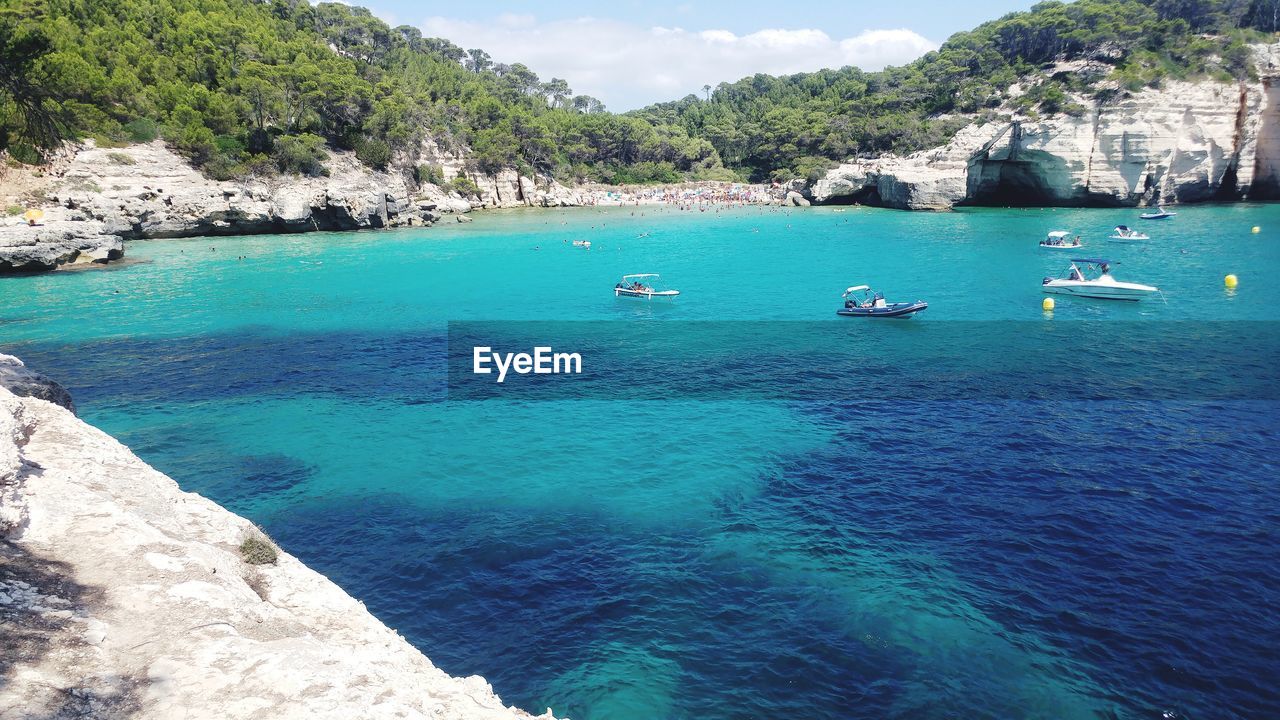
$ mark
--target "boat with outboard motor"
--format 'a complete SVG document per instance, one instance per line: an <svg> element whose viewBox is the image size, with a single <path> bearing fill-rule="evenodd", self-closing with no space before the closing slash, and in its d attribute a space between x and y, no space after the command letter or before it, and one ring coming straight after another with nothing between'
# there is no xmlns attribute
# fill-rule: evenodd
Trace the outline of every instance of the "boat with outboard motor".
<svg viewBox="0 0 1280 720"><path fill-rule="evenodd" d="M888 303L882 294L873 290L866 285L848 287L841 297L845 299L844 307L837 310L837 314L843 316L870 317L909 317L928 308L928 304L923 301Z"/></svg>
<svg viewBox="0 0 1280 720"><path fill-rule="evenodd" d="M1139 215L1140 219L1148 220L1165 219L1175 216L1177 213L1173 212L1169 212L1157 205L1155 212L1145 213Z"/></svg>
<svg viewBox="0 0 1280 720"><path fill-rule="evenodd" d="M659 278L658 274L648 273L644 274L634 274L624 275L620 281L614 286L615 297L629 297L647 299L670 299L680 294L679 290L659 290L655 288L651 281Z"/></svg>
<svg viewBox="0 0 1280 720"><path fill-rule="evenodd" d="M1082 244L1078 235L1073 240L1067 240L1071 232L1063 230L1056 230L1048 233L1046 238L1039 243L1040 247L1052 249L1073 249L1081 247Z"/></svg>
<svg viewBox="0 0 1280 720"><path fill-rule="evenodd" d="M1117 281L1110 273L1112 262L1106 259L1096 258L1072 259L1067 278L1045 277L1042 283L1043 292L1102 299L1139 300L1149 295L1159 292L1158 288L1143 284Z"/></svg>
<svg viewBox="0 0 1280 720"><path fill-rule="evenodd" d="M1119 225L1114 228L1113 234L1108 238L1112 240L1150 240L1149 236L1130 228L1125 225Z"/></svg>

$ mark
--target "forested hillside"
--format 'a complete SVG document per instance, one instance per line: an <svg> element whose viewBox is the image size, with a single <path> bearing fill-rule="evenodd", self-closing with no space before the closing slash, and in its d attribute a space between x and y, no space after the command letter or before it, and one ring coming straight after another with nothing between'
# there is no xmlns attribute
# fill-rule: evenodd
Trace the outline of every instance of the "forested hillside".
<svg viewBox="0 0 1280 720"><path fill-rule="evenodd" d="M1235 0L1079 0L1073 3L1045 2L1024 13L1015 13L951 37L937 50L906 66L870 73L852 67L779 77L758 75L718 86L710 93L650 107L634 114L656 125L679 125L691 136L709 139L727 164L756 176L802 176L835 160L866 153L905 152L936 146L977 115L1006 107L1033 114L1076 113L1084 109L1070 98L1074 95L1105 99L1173 78L1246 78L1251 72L1247 42L1266 42L1280 26L1280 0L1241 1ZM1058 61L1086 61L1083 68L1044 75ZM1014 99L1010 89L1027 77L1023 91Z"/></svg>
<svg viewBox="0 0 1280 720"><path fill-rule="evenodd" d="M249 173L319 173L326 148L350 149L368 166L409 168L423 180L439 180L435 169L418 161L422 139L429 136L452 148L469 148L473 171L486 174L511 166L571 181L629 182L805 176L855 154L916 150L940 143L978 114L1016 109L1028 113L1081 112L1076 98L1107 98L1173 77L1245 78L1252 72L1246 43L1264 41L1280 27L1280 0L1079 0L1073 3L1046 2L951 37L940 49L906 66L875 72L846 68L782 77L759 75L625 115L608 114L596 99L574 93L562 79L542 80L526 66L495 64L482 49L465 49L407 26L392 28L360 7L284 0L0 0L0 146L16 161L33 162L64 138L92 136L107 144L163 138L213 177L230 178ZM1080 61L1068 71L1050 72L1061 61Z"/></svg>
<svg viewBox="0 0 1280 720"><path fill-rule="evenodd" d="M496 65L482 49L464 50L444 40L423 38L412 26L391 28L364 9L336 3L309 4L287 0L8 0L0 16L0 147L29 162L63 136L92 135L108 141L143 141L161 135L212 176L225 178L253 171L318 172L325 145L354 150L363 162L379 168L394 162L413 166L421 139L428 134L449 145L470 147L477 173L515 166L564 177L622 181L679 178L676 173L713 174L720 161L708 141L689 138L680 126L657 128L640 119L606 113L595 98L573 95L565 80L542 81L524 65Z"/></svg>

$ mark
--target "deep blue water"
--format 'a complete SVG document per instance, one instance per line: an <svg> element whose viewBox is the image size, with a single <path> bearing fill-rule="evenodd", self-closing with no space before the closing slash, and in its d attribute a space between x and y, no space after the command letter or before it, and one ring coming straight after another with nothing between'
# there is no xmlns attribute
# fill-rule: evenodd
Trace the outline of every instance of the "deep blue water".
<svg viewBox="0 0 1280 720"><path fill-rule="evenodd" d="M452 674L483 674L507 703L577 718L1279 718L1280 506L1277 397L1270 385L1279 292L1278 206L1187 207L1146 246L1109 246L1100 238L1131 211L982 211L929 215L860 210L683 214L672 211L485 214L472 225L410 232L132 243L128 253L147 262L114 270L13 279L0 283L0 347L68 384L83 414L180 482L259 522L287 550L335 580ZM685 356L664 365L646 354L579 394L463 400L443 370L449 320L588 320L587 333L638 323L671 330ZM1096 253L1119 254L1118 277L1159 284L1167 298L1134 305L1062 299L1052 316L1040 311L1040 276L1060 271L1061 257L1033 246L1047 228L1080 229ZM931 309L908 324L869 327L833 317L843 287L870 280L894 299L928 298ZM618 274L657 270L685 293L670 308L626 303L607 294ZM735 325L733 337L760 337L759 348L691 340L684 321L807 321ZM717 373L689 392L621 398L648 378L693 369ZM893 381L902 366L946 368L919 399ZM1240 290L1223 292L1223 273L1240 274ZM1207 386L1214 367L1238 384ZM590 253L562 241L591 237ZM836 340L808 340L828 324ZM796 384L822 390L795 399Z"/></svg>

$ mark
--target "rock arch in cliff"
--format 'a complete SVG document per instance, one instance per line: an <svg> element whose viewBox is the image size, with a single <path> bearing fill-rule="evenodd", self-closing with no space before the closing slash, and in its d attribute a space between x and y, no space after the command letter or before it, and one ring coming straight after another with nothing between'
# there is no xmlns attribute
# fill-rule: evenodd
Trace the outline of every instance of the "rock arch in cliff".
<svg viewBox="0 0 1280 720"><path fill-rule="evenodd" d="M966 204L988 206L1048 206L1095 205L1100 204L1098 199L1076 191L1073 175L1076 171L1064 157L1056 154L1026 147L1023 124L1019 121L1013 121L971 156L968 162Z"/></svg>

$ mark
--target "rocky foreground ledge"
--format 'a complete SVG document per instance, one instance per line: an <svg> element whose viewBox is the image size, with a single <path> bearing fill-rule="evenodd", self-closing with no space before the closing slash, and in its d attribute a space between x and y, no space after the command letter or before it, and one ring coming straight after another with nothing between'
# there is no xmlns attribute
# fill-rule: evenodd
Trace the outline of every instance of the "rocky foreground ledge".
<svg viewBox="0 0 1280 720"><path fill-rule="evenodd" d="M482 677L451 678L329 580L282 551L273 564L247 565L240 547L246 539L262 537L251 523L202 497L181 491L174 481L148 466L108 435L80 421L70 410L38 397L21 397L6 388L57 399L62 396L8 355L0 358L10 377L0 377L0 649L0 718L299 718L472 718L491 720L532 717L527 712L505 706Z"/></svg>

